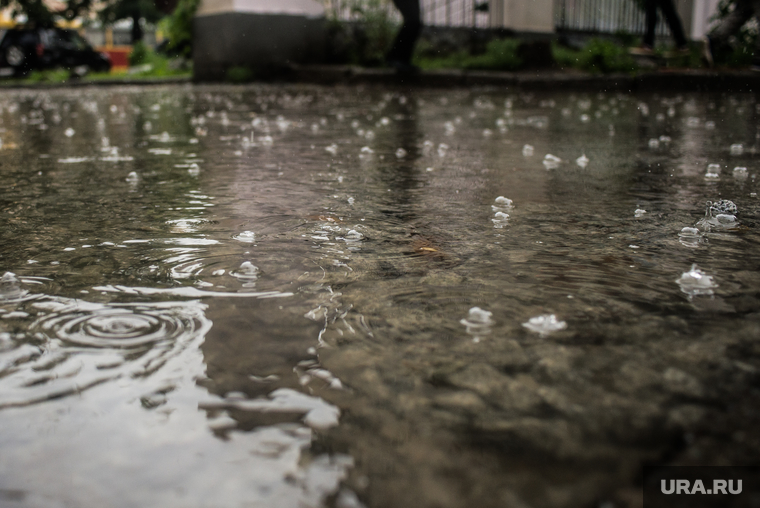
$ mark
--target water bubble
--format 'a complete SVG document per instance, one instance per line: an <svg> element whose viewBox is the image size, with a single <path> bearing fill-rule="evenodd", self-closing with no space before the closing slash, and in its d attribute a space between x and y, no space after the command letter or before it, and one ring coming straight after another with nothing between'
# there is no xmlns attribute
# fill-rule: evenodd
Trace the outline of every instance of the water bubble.
<svg viewBox="0 0 760 508"><path fill-rule="evenodd" d="M197 163L191 163L187 170L190 175L193 176L198 176L200 173L200 168Z"/></svg>
<svg viewBox="0 0 760 508"><path fill-rule="evenodd" d="M355 202L355 198L351 197L350 196L347 200L347 201L349 205L353 205Z"/></svg>
<svg viewBox="0 0 760 508"><path fill-rule="evenodd" d="M741 179L743 178L747 178L748 174L748 171L746 167L735 167L733 170L733 174L735 178Z"/></svg>
<svg viewBox="0 0 760 508"><path fill-rule="evenodd" d="M237 270L230 272L230 275L245 283L242 285L246 287L251 287L255 286L255 283L259 276L260 269L248 261L244 261Z"/></svg>
<svg viewBox="0 0 760 508"><path fill-rule="evenodd" d="M453 122L449 121L446 121L444 125L446 135L453 135L456 130L456 129Z"/></svg>
<svg viewBox="0 0 760 508"><path fill-rule="evenodd" d="M334 156L337 154L338 150L338 145L334 143L324 149L332 155Z"/></svg>
<svg viewBox="0 0 760 508"><path fill-rule="evenodd" d="M509 208L513 207L513 201L510 199L503 196L499 196L494 200L495 204L501 207Z"/></svg>
<svg viewBox="0 0 760 508"><path fill-rule="evenodd" d="M254 243L255 241L255 233L251 231L244 231L232 237L235 239L241 242L248 243Z"/></svg>
<svg viewBox="0 0 760 508"><path fill-rule="evenodd" d="M262 146L272 146L273 144L273 139L270 135L266 135L260 138L260 142Z"/></svg>
<svg viewBox="0 0 760 508"><path fill-rule="evenodd" d="M716 125L714 121L707 121L704 126L706 130L714 130Z"/></svg>
<svg viewBox="0 0 760 508"><path fill-rule="evenodd" d="M24 300L28 293L28 291L21 288L20 283L15 274L11 272L5 272L0 281L0 302L16 302Z"/></svg>
<svg viewBox="0 0 760 508"><path fill-rule="evenodd" d="M544 166L548 169L554 169L558 168L561 162L562 162L560 158L551 154L546 154L543 161Z"/></svg>
<svg viewBox="0 0 760 508"><path fill-rule="evenodd" d="M474 341L479 343L480 336L490 334L491 330L490 328L493 323L492 319L492 312L476 307L472 307L469 311L467 317L460 320L460 323L466 327L466 332L469 334L474 336Z"/></svg>
<svg viewBox="0 0 760 508"><path fill-rule="evenodd" d="M530 318L527 322L522 324L522 326L530 330L539 334L539 336L544 337L553 332L566 329L567 327L567 323L563 321L558 321L555 314L547 314Z"/></svg>
<svg viewBox="0 0 760 508"><path fill-rule="evenodd" d="M686 123L688 128L696 128L700 126L701 122L700 118L694 117L689 117Z"/></svg>
<svg viewBox="0 0 760 508"><path fill-rule="evenodd" d="M653 138L648 141L648 145L650 149L654 149L658 148L660 144L659 139L655 138Z"/></svg>
<svg viewBox="0 0 760 508"><path fill-rule="evenodd" d="M706 179L715 179L719 178L721 169L721 166L718 164L714 164L714 163L708 165L707 170L705 176Z"/></svg>
<svg viewBox="0 0 760 508"><path fill-rule="evenodd" d="M492 221L494 224L494 228L499 229L503 228L508 225L508 221L510 216L506 213L501 211L497 211L494 215Z"/></svg>
<svg viewBox="0 0 760 508"><path fill-rule="evenodd" d="M130 183L131 184L136 184L139 180L139 175L134 171L133 171L128 174L126 181Z"/></svg>
<svg viewBox="0 0 760 508"><path fill-rule="evenodd" d="M360 153L360 157L363 156L369 156L373 154L374 152L375 151L368 146L365 146L361 148Z"/></svg>
<svg viewBox="0 0 760 508"><path fill-rule="evenodd" d="M587 114L582 114L580 117L580 121L583 123L588 123L590 120L590 116Z"/></svg>
<svg viewBox="0 0 760 508"><path fill-rule="evenodd" d="M735 156L742 155L744 151L744 148L742 144L738 143L736 144L732 144L730 147L730 154Z"/></svg>
<svg viewBox="0 0 760 508"><path fill-rule="evenodd" d="M705 231L709 232L715 230L730 230L739 225L735 215L738 211L736 206L731 200L720 200L716 202L707 201L705 217L701 219L697 222L696 226Z"/></svg>
<svg viewBox="0 0 760 508"><path fill-rule="evenodd" d="M444 158L449 148L449 146L444 143L440 143L438 147L437 152L438 156L442 158L443 156Z"/></svg>
<svg viewBox="0 0 760 508"><path fill-rule="evenodd" d="M696 264L693 264L689 271L685 272L675 281L679 286L682 292L686 294L691 298L695 296L714 295L714 289L719 286L713 281L713 277L705 274Z"/></svg>
<svg viewBox="0 0 760 508"><path fill-rule="evenodd" d="M589 163L589 159L584 154L582 155L576 159L576 163L579 167L583 168L587 167L588 163Z"/></svg>
<svg viewBox="0 0 760 508"><path fill-rule="evenodd" d="M684 237L697 237L701 236L699 229L694 227L683 227L679 233L679 236Z"/></svg>
<svg viewBox="0 0 760 508"><path fill-rule="evenodd" d="M493 135L493 131L489 129L484 129L482 133L483 136L486 137L490 137Z"/></svg>
<svg viewBox="0 0 760 508"><path fill-rule="evenodd" d="M364 136L365 138L366 139L370 141L374 139L375 137L375 133L371 130L367 130Z"/></svg>
<svg viewBox="0 0 760 508"><path fill-rule="evenodd" d="M530 145L527 144L523 146L522 151L522 155L526 157L531 157L534 153L534 147Z"/></svg>
<svg viewBox="0 0 760 508"><path fill-rule="evenodd" d="M70 137L74 136L75 132L75 130L74 129L69 127L64 132L64 133L66 137Z"/></svg>
<svg viewBox="0 0 760 508"><path fill-rule="evenodd" d="M407 154L407 152L406 150L402 148L398 148L396 152L395 151L395 156L400 159L404 158Z"/></svg>
<svg viewBox="0 0 760 508"><path fill-rule="evenodd" d="M642 209L636 209L634 213L634 214L636 218L640 218L644 216L647 212L646 210Z"/></svg>
<svg viewBox="0 0 760 508"><path fill-rule="evenodd" d="M664 144L668 144L671 142L671 138L670 137L665 135L661 135L659 138L660 143Z"/></svg>

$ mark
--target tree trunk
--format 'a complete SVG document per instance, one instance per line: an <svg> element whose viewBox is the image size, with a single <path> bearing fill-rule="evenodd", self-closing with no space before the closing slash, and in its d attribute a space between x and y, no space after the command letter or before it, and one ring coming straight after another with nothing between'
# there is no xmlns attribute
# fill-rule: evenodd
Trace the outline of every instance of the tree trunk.
<svg viewBox="0 0 760 508"><path fill-rule="evenodd" d="M132 15L133 23L131 33L131 41L133 45L138 42L142 41L144 34L140 22L141 17L139 12L134 12Z"/></svg>

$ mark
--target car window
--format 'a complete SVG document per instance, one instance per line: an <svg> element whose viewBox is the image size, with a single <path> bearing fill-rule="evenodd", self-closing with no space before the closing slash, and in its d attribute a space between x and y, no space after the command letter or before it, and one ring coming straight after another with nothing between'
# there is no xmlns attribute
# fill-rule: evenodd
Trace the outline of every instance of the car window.
<svg viewBox="0 0 760 508"><path fill-rule="evenodd" d="M24 31L20 33L16 44L23 46L32 46L38 44L38 38L36 33L31 31Z"/></svg>
<svg viewBox="0 0 760 508"><path fill-rule="evenodd" d="M80 35L76 32L67 32L69 37L69 41L79 50L84 50L89 48L89 45L85 39Z"/></svg>

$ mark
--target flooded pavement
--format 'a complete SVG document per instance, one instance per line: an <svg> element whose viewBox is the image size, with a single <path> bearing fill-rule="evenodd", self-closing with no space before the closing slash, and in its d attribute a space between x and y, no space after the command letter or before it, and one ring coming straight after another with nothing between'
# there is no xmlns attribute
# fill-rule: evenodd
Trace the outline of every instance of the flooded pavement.
<svg viewBox="0 0 760 508"><path fill-rule="evenodd" d="M637 506L642 463L753 465L759 452L760 277L757 168L760 106L753 95L543 94L481 90L393 90L367 87L188 86L3 92L0 106L0 507L496 507Z"/></svg>

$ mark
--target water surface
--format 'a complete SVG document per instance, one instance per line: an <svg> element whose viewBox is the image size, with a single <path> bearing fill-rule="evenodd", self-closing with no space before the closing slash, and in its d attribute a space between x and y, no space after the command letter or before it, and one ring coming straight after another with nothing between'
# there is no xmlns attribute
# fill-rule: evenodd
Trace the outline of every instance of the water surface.
<svg viewBox="0 0 760 508"><path fill-rule="evenodd" d="M0 365L0 503L12 506L300 507L305 506L584 506L610 501L627 506L642 462L745 464L759 450L753 384L760 366L756 343L760 319L756 165L759 109L754 95L537 94L507 90L395 90L367 88L169 86L165 87L3 92L0 104ZM722 200L735 202L735 215L709 205Z"/></svg>

